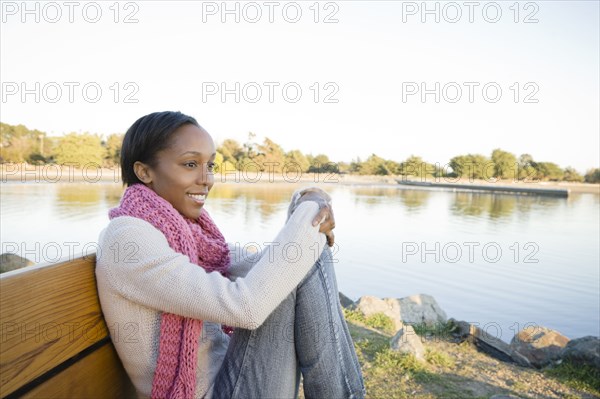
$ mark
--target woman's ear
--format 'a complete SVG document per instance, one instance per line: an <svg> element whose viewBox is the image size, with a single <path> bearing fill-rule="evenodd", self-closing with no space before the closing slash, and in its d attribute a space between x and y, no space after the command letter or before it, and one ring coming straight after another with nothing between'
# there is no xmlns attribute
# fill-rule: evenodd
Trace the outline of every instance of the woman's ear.
<svg viewBox="0 0 600 399"><path fill-rule="evenodd" d="M152 178L150 168L149 166L139 161L136 161L133 166L134 172L138 179L142 182L146 184L150 184L152 182Z"/></svg>

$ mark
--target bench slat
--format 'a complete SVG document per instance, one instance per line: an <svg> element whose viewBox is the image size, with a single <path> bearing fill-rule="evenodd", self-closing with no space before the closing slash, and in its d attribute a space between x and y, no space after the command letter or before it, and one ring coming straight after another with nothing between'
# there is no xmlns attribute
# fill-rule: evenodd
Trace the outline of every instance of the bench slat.
<svg viewBox="0 0 600 399"><path fill-rule="evenodd" d="M3 275L0 279L0 323L1 329L0 344L0 398L5 396L59 365L109 335L101 311L95 281L95 256L88 256L46 267L23 270L13 275Z"/></svg>
<svg viewBox="0 0 600 399"><path fill-rule="evenodd" d="M118 398L123 399L136 398L135 391L124 370L113 345L108 343L47 381L41 384L20 398L40 398L51 399L78 398L95 399Z"/></svg>

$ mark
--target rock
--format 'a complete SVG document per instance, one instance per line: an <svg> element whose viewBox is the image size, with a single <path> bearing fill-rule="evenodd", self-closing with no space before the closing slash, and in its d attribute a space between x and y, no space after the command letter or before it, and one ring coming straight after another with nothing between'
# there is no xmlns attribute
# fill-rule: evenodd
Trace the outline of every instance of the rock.
<svg viewBox="0 0 600 399"><path fill-rule="evenodd" d="M455 326L454 332L454 336L455 335L460 338L466 338L471 335L475 335L475 329L474 331L475 326L465 321L461 321L451 318L447 321L451 323Z"/></svg>
<svg viewBox="0 0 600 399"><path fill-rule="evenodd" d="M23 257L10 253L4 253L0 255L0 273L2 273L22 268L28 266L32 265L35 263Z"/></svg>
<svg viewBox="0 0 600 399"><path fill-rule="evenodd" d="M544 327L536 327L521 330L511 339L510 347L512 351L523 356L535 367L540 368L550 364L554 361L559 359L562 351L570 340L558 332Z"/></svg>
<svg viewBox="0 0 600 399"><path fill-rule="evenodd" d="M355 303L350 298L346 296L341 292L339 292L339 297L340 303L343 308L347 308L351 309L355 307Z"/></svg>
<svg viewBox="0 0 600 399"><path fill-rule="evenodd" d="M392 349L401 353L414 355L419 361L425 361L424 357L425 351L421 341L421 338L417 335L412 326L404 324L391 340L390 345Z"/></svg>
<svg viewBox="0 0 600 399"><path fill-rule="evenodd" d="M433 326L439 323L445 323L447 319L446 313L440 308L436 301L432 296L424 294L418 294L398 299L400 310L400 318L403 322L411 324L426 324L430 326Z"/></svg>
<svg viewBox="0 0 600 399"><path fill-rule="evenodd" d="M581 338L570 340L562 351L561 356L562 359L567 360L577 365L582 364L589 365L600 369L600 338L592 336L587 336Z"/></svg>
<svg viewBox="0 0 600 399"><path fill-rule="evenodd" d="M396 332L402 328L403 324L399 317L400 314L399 307L397 300L390 298L381 299L373 296L363 296L356 302L356 309L361 311L367 317L378 313L382 313L391 319L394 327L394 331Z"/></svg>
<svg viewBox="0 0 600 399"><path fill-rule="evenodd" d="M426 324L433 327L439 323L445 323L447 320L445 312L439 306L432 296L424 294L420 294L402 298L386 298L382 299L371 296L364 296L360 298L356 305L357 309L367 316L377 313L383 313L392 319L396 331L402 328L402 324Z"/></svg>
<svg viewBox="0 0 600 399"><path fill-rule="evenodd" d="M520 397L509 394L498 394L491 396L490 399L521 399Z"/></svg>
<svg viewBox="0 0 600 399"><path fill-rule="evenodd" d="M519 353L511 349L511 356L513 360L514 361L519 365L525 367L533 367L528 358Z"/></svg>
<svg viewBox="0 0 600 399"><path fill-rule="evenodd" d="M509 345L498 337L495 336L481 329L476 326L465 321L458 321L452 318L448 321L456 326L454 334L458 336L462 339L467 339L474 343L476 347L485 353L499 360L512 363L513 362L525 367L532 367L527 358L519 354L515 354Z"/></svg>

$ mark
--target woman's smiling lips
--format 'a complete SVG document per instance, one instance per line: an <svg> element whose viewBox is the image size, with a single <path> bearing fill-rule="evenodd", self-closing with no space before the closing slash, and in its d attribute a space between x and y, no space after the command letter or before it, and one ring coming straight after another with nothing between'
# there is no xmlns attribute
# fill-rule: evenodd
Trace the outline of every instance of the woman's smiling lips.
<svg viewBox="0 0 600 399"><path fill-rule="evenodd" d="M206 197L206 193L202 194L199 194L187 193L188 198L189 197L197 203L199 204L203 204L205 201Z"/></svg>

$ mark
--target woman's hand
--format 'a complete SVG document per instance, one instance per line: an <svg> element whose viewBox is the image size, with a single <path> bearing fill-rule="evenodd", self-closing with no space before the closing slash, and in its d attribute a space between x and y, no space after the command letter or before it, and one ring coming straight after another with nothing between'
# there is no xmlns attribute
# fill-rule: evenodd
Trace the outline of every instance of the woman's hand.
<svg viewBox="0 0 600 399"><path fill-rule="evenodd" d="M313 220L312 225L315 226L320 223L319 232L324 233L327 239L327 243L331 248L333 245L335 240L333 230L335 227L335 220L331 203L331 198L326 192L316 187L305 189L300 192L300 196L293 205L292 212L299 203L306 201L313 201L319 203L319 211Z"/></svg>

